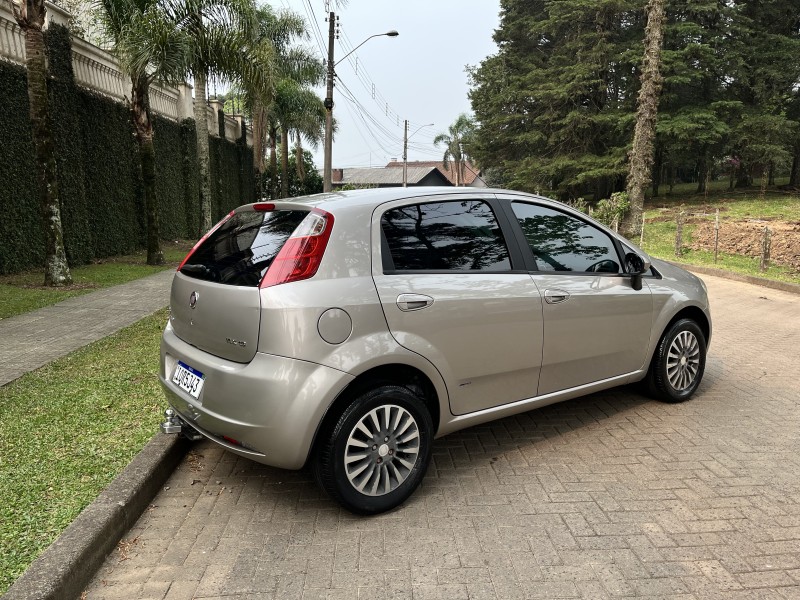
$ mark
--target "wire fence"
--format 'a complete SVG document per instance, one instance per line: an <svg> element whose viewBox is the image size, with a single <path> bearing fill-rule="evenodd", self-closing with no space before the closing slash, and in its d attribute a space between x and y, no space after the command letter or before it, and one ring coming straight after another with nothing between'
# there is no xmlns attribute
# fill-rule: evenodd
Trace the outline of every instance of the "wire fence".
<svg viewBox="0 0 800 600"><path fill-rule="evenodd" d="M679 211L675 214L674 255L680 259L689 251L704 251L713 253L713 259L716 264L722 255L739 255L758 260L759 270L765 271L772 265L786 267L800 274L800 223L759 219L735 220L722 220L718 208L714 213ZM643 230L643 237L647 237L647 221ZM663 217L649 222L664 221Z"/></svg>

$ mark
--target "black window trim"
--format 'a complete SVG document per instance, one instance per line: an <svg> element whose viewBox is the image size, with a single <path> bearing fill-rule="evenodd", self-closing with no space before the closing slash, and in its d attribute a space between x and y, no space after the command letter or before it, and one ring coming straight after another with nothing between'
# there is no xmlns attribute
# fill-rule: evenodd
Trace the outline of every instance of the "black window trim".
<svg viewBox="0 0 800 600"><path fill-rule="evenodd" d="M506 219L511 221L511 227L518 246L520 247L530 274L603 277L631 277L629 273L625 272L625 260L619 260L624 255L620 241L614 236L599 228L594 224L581 216L570 211L566 211L535 199L521 198L501 198L502 208L506 214ZM580 221L604 234L611 240L620 265L622 270L616 273L612 273L577 271L543 271L538 268L538 264L511 205L516 202L522 204L530 204L565 214Z"/></svg>
<svg viewBox="0 0 800 600"><path fill-rule="evenodd" d="M474 195L449 195L444 193L433 198L410 198L411 202L403 203L394 203L390 206L382 207L377 217L378 226L381 238L382 275L438 274L458 274L481 275L510 274L529 274L523 253L515 236L516 232L507 215L503 203L494 195L489 196L478 193ZM394 261L382 225L383 215L390 210L410 206L448 202L462 202L465 201L476 201L486 203L492 211L498 223L508 252L511 269L493 270L457 270L439 269L433 270L395 269Z"/></svg>

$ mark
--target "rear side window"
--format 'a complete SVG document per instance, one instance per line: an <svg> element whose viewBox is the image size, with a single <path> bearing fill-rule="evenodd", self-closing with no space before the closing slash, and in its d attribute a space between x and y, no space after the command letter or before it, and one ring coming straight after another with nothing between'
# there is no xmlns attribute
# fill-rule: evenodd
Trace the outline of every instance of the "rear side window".
<svg viewBox="0 0 800 600"><path fill-rule="evenodd" d="M513 202L512 207L535 259L539 271L571 272L618 273L620 269L617 252L611 238L601 230L584 221L565 213L538 205L518 202Z"/></svg>
<svg viewBox="0 0 800 600"><path fill-rule="evenodd" d="M388 271L430 270L435 271L502 271L511 269L508 249L496 218L489 205L481 201L469 200L426 203L392 209L383 214L381 224L386 244L384 248L384 269Z"/></svg>
<svg viewBox="0 0 800 600"><path fill-rule="evenodd" d="M239 286L258 286L273 260L289 237L308 213L304 211L290 210L277 210L275 211L244 211L236 213L205 240L186 261L180 271L187 276L208 281Z"/></svg>

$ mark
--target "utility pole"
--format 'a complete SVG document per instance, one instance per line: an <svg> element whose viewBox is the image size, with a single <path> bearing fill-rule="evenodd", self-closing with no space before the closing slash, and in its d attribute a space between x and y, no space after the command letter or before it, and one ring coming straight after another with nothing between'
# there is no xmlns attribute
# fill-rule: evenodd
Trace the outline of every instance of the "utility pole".
<svg viewBox="0 0 800 600"><path fill-rule="evenodd" d="M324 154L323 185L323 192L331 192L332 158L332 134L333 118L332 114L333 104L334 68L334 47L335 31L336 25L334 12L329 12L329 37L327 67L327 94L324 101L324 105L326 112Z"/></svg>
<svg viewBox="0 0 800 600"><path fill-rule="evenodd" d="M324 104L326 112L323 179L323 192L330 192L332 188L331 176L332 172L332 138L333 118L332 114L333 106L333 94L335 71L335 66L353 53L370 39L381 36L396 37L400 34L394 29L387 32L369 36L346 54L338 61L334 62L334 43L337 33L337 17L331 11L328 18L329 24L329 38L327 68L327 92Z"/></svg>
<svg viewBox="0 0 800 600"><path fill-rule="evenodd" d="M406 188L407 186L407 153L408 131L408 120L404 120L404 134L403 157L403 187Z"/></svg>

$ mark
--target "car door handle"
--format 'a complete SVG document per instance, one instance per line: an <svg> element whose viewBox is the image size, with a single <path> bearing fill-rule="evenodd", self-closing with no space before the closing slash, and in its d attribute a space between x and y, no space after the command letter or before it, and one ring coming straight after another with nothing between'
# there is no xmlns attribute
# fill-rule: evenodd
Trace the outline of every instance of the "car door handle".
<svg viewBox="0 0 800 600"><path fill-rule="evenodd" d="M551 304L562 303L566 301L570 298L570 294L567 291L555 289L547 289L544 294L544 298L547 303Z"/></svg>
<svg viewBox="0 0 800 600"><path fill-rule="evenodd" d="M434 299L428 296L419 294L402 294L397 297L396 303L399 309L406 312L418 310L426 308L434 303Z"/></svg>

